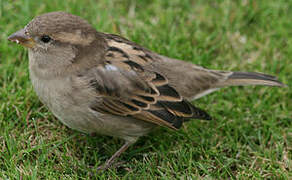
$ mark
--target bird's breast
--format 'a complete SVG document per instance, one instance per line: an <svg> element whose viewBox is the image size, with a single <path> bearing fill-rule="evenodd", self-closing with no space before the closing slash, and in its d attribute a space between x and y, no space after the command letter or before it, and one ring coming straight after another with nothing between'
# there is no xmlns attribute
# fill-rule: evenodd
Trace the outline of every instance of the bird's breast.
<svg viewBox="0 0 292 180"><path fill-rule="evenodd" d="M82 103L78 98L84 96L72 88L72 83L70 77L54 79L47 80L41 79L36 76L32 70L30 73L30 78L35 91L42 103L46 105L53 114L63 123L69 127L76 130L88 133L96 131L95 129L101 128L101 121L99 121L98 114L92 114L88 113L88 107L89 99L84 98Z"/></svg>

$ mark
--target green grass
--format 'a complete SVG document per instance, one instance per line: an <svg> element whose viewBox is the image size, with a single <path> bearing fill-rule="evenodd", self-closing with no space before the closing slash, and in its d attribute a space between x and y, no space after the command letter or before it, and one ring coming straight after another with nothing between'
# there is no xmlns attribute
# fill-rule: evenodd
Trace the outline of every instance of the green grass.
<svg viewBox="0 0 292 180"><path fill-rule="evenodd" d="M244 1L222 0L215 1L207 0L164 0L156 1L152 0L142 1L72 0L68 1L46 0L41 2L28 0L0 0L0 133L0 179L87 179L91 178L112 179L176 179L207 178L212 179L237 178L244 179L255 178L288 179L292 177L292 31L292 0L266 0ZM156 52L175 58L188 60L205 67L216 69L263 72L275 75L289 87L287 88L255 87L237 87L227 88L194 102L198 106L205 109L215 118L209 122L194 120L186 124L177 132L161 128L142 138L119 159L126 162L121 168L95 173L94 170L113 154L123 144L121 140L103 136L92 137L69 129L63 125L40 103L33 90L29 80L27 51L21 47L6 40L8 35L23 27L35 16L48 11L64 10L83 17L100 31L120 34Z"/></svg>

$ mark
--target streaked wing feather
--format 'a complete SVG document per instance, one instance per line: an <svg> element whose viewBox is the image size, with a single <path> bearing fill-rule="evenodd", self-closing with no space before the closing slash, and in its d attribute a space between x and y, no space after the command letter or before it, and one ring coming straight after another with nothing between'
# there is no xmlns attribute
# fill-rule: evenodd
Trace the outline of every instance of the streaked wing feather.
<svg viewBox="0 0 292 180"><path fill-rule="evenodd" d="M135 118L159 125L168 127L174 129L180 128L184 120L188 118L196 118L201 119L208 118L207 113L195 107L184 99L174 88L169 85L168 80L163 74L156 72L152 72L143 68L144 64L149 64L156 59L154 59L150 52L135 44L125 39L118 36L109 35L107 40L109 48L108 49L105 56L105 64L96 68L95 77L96 79L91 80L91 84L100 96L98 98L102 98L101 103L96 103L92 105L92 109L99 112L123 116L131 116ZM116 68L112 68L106 69L107 64Z"/></svg>

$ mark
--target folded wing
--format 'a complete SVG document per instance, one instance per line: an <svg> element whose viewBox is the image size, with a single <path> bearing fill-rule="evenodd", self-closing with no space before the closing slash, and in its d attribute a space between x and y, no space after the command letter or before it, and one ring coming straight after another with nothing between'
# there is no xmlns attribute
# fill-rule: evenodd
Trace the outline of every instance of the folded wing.
<svg viewBox="0 0 292 180"><path fill-rule="evenodd" d="M201 119L211 119L209 115L204 111L195 107L181 96L173 87L169 85L168 79L160 73L144 69L142 68L153 61L152 57L134 45L129 45L123 41L119 42L113 39L109 45L108 50L105 56L105 63L89 71L88 76L90 86L94 89L97 95L97 101L91 105L91 109L101 113L111 114L119 116L129 116L159 125L168 127L174 129L180 128L184 120L192 118Z"/></svg>

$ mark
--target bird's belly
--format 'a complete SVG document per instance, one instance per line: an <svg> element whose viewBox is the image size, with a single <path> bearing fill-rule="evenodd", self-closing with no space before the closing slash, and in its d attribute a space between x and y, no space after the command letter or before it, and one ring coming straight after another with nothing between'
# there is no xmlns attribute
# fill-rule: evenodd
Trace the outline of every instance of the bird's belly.
<svg viewBox="0 0 292 180"><path fill-rule="evenodd" d="M73 107L72 109L68 110L59 111L59 109L52 108L53 114L63 123L69 127L76 130L86 133L96 133L105 135L118 137L126 140L133 141L137 139L137 138L146 134L156 126L153 124L128 117L123 117L112 115L102 114L93 110L89 108L80 109L79 107Z"/></svg>
<svg viewBox="0 0 292 180"><path fill-rule="evenodd" d="M62 123L71 128L85 133L95 133L119 137L128 140L136 139L138 137L144 135L150 131L154 126L153 124L132 118L128 117L123 117L112 115L102 114L91 109L89 100L78 100L74 99L75 96L82 97L86 97L86 95L82 94L75 93L73 97L72 91L69 80L64 79L57 82L55 81L41 81L34 79L32 76L31 78L35 91L40 99L52 112Z"/></svg>
<svg viewBox="0 0 292 180"><path fill-rule="evenodd" d="M69 80L68 79L56 80L39 80L32 76L31 80L36 93L43 104L45 104L60 121L69 127L76 130L89 133L93 131L93 127L90 123L89 119L93 118L87 116L91 115L85 112L84 108L80 102L75 102ZM99 121L97 117L96 123ZM96 124L94 127L96 128Z"/></svg>

